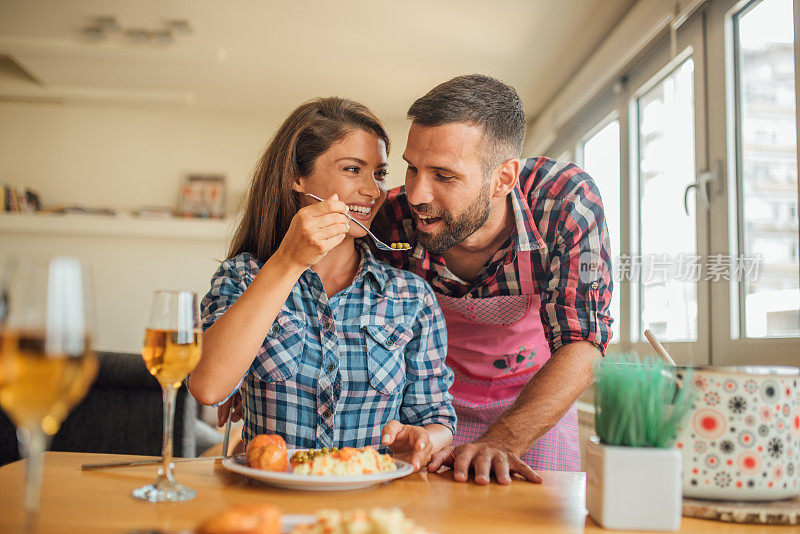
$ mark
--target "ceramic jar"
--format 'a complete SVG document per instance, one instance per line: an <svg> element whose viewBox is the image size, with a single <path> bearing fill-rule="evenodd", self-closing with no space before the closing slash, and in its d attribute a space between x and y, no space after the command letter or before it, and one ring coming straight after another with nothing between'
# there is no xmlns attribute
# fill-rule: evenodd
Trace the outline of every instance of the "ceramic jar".
<svg viewBox="0 0 800 534"><path fill-rule="evenodd" d="M695 396L692 409L681 430L676 444L682 455L682 483L684 496L701 499L756 501L786 499L800 494L800 369L792 367L766 366L702 367L692 369Z"/></svg>

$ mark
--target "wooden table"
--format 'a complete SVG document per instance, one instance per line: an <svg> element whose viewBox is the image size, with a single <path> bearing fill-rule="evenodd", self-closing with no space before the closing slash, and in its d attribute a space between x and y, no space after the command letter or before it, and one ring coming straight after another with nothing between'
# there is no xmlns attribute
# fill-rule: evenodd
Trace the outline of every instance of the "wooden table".
<svg viewBox="0 0 800 534"><path fill-rule="evenodd" d="M177 463L176 476L179 482L197 490L197 498L183 503L150 504L133 500L130 491L154 480L156 468L152 466L81 472L79 466L84 463L137 458L112 455L48 452L46 456L39 532L75 533L155 531L173 533L192 528L206 518L232 504L246 502L267 502L277 505L286 514L308 514L324 507L347 509L357 507L398 507L420 524L438 533L547 533L604 532L585 513L585 474L579 473L542 472L544 482L541 486L515 480L510 486L482 486L454 482L449 471L432 475L425 473L416 474L373 489L339 493L296 492L271 488L226 471L217 460ZM21 532L23 515L24 462L20 461L0 468L0 533ZM742 534L798 532L797 527L759 527L683 518L681 532Z"/></svg>

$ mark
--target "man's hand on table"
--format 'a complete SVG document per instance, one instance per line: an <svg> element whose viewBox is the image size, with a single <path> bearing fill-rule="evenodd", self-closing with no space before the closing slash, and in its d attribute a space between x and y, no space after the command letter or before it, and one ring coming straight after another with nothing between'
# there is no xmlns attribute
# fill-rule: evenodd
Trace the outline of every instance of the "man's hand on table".
<svg viewBox="0 0 800 534"><path fill-rule="evenodd" d="M389 447L397 458L409 462L416 471L430 461L433 447L428 431L423 427L411 425L405 425L395 420L391 420L383 427L381 442Z"/></svg>
<svg viewBox="0 0 800 534"><path fill-rule="evenodd" d="M517 473L529 481L541 484L542 478L526 464L511 452L496 444L480 441L465 443L455 447L447 447L432 455L428 468L428 472L437 472L443 465L454 469L454 479L458 482L468 482L470 468L474 469L474 479L476 484L481 485L490 484L492 472L497 482L504 485L511 484L511 473Z"/></svg>

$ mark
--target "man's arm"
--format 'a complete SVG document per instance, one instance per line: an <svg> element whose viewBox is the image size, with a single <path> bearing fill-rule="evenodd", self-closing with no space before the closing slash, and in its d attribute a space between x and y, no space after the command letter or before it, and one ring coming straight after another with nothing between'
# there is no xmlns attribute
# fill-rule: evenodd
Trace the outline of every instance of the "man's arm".
<svg viewBox="0 0 800 534"><path fill-rule="evenodd" d="M479 441L502 448L520 457L537 441L559 421L577 399L581 393L591 386L593 377L593 362L602 355L594 344L586 342L575 342L561 347L556 352L523 388L513 406L496 421Z"/></svg>
<svg viewBox="0 0 800 534"><path fill-rule="evenodd" d="M541 480L534 472L526 467L519 459L539 439L560 420L582 392L591 385L593 377L593 362L602 355L596 346L588 342L576 342L560 347L521 391L513 406L502 415L487 431L483 436L474 442L462 445L457 452L453 447L433 457L428 469L434 472L444 465L453 465L455 481L468 481L469 469L473 466L475 482L481 485L490 483L492 470L498 483L508 485L511 481L511 472L517 472L534 483Z"/></svg>
<svg viewBox="0 0 800 534"><path fill-rule="evenodd" d="M489 484L491 470L500 484L510 483L509 466L532 482L538 479L519 459L533 444L555 425L581 393L592 384L593 373L592 364L600 356L611 336L609 309L613 284L611 276L610 242L599 192L591 177L573 165L569 165L529 197L533 220L548 221L540 230L548 249L549 265L543 265L544 270L535 275L540 291L542 323L551 348L551 357L522 390L513 405L474 443L464 444L435 456L429 466L432 471L443 465L453 465L456 480L465 481L471 464L475 472L476 484ZM542 158L536 160L538 172L551 174L554 161ZM559 213L556 225L551 220L552 213Z"/></svg>

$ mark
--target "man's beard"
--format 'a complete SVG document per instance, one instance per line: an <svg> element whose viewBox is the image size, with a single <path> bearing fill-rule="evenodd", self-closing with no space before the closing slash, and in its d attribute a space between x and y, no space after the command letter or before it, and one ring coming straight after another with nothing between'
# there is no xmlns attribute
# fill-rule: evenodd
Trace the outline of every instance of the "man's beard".
<svg viewBox="0 0 800 534"><path fill-rule="evenodd" d="M488 179L484 184L475 200L460 216L454 217L447 212L435 213L427 208L429 204L423 204L411 206L416 210L426 215L441 218L445 229L438 235L429 234L419 230L420 224L417 225L417 239L422 246L433 254L440 255L456 245L462 242L480 228L488 219L490 212L490 185Z"/></svg>

